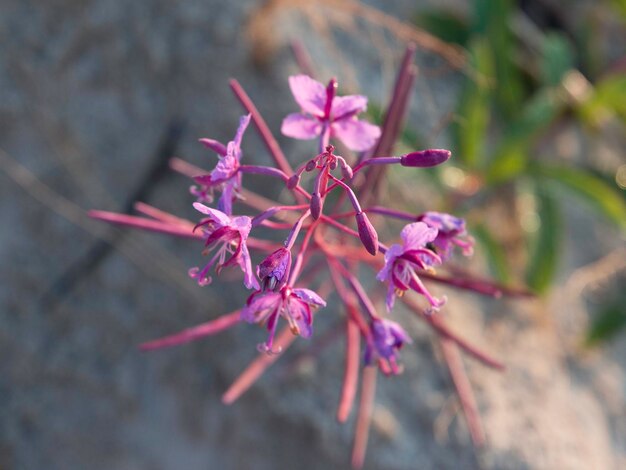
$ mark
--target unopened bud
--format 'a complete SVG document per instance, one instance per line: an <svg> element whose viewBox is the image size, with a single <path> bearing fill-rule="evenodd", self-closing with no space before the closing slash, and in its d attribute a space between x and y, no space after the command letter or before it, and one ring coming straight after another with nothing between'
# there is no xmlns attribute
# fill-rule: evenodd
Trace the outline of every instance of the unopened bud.
<svg viewBox="0 0 626 470"><path fill-rule="evenodd" d="M429 149L425 150L414 152L401 156L401 165L408 167L433 167L445 162L451 157L451 151L444 149Z"/></svg>
<svg viewBox="0 0 626 470"><path fill-rule="evenodd" d="M281 247L266 258L257 266L257 274L261 281L263 290L269 290L276 291L283 287L288 280L291 264L291 252L287 248Z"/></svg>
<svg viewBox="0 0 626 470"><path fill-rule="evenodd" d="M293 189L299 184L300 180L301 179L299 174L294 174L288 179L286 183L286 187L289 189Z"/></svg>
<svg viewBox="0 0 626 470"><path fill-rule="evenodd" d="M375 229L364 212L359 212L356 216L357 227L360 239L362 243L368 252L373 255L376 255L378 250L378 237L377 233Z"/></svg>
<svg viewBox="0 0 626 470"><path fill-rule="evenodd" d="M315 160L310 160L307 164L305 168L306 171L309 172L316 168L316 164Z"/></svg>
<svg viewBox="0 0 626 470"><path fill-rule="evenodd" d="M321 214L323 203L323 201L320 194L318 193L313 193L312 197L310 201L310 208L312 217L316 220L318 219Z"/></svg>
<svg viewBox="0 0 626 470"><path fill-rule="evenodd" d="M353 171L351 167L347 163L343 163L341 167L341 172L343 177L347 180L351 180L353 177Z"/></svg>

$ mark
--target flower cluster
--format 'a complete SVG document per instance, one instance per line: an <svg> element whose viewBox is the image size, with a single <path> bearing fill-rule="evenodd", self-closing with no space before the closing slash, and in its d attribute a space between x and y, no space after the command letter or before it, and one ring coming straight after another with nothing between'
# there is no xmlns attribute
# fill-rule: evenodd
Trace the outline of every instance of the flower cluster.
<svg viewBox="0 0 626 470"><path fill-rule="evenodd" d="M401 373L399 350L412 341L399 322L392 320L395 301L399 297L416 315L426 320L445 341L451 342L490 365L500 365L450 331L437 311L443 307L447 298L433 296L431 283L496 295L503 291L494 284L465 276L455 269L452 275L440 274L434 269L445 268L458 246L461 255L472 255L473 239L467 234L464 220L443 212L405 212L372 203L368 188L379 185L389 164L409 168L432 167L446 162L452 154L444 149L417 150L403 155L392 155L390 144L399 133L397 123L406 112L406 100L400 99L396 88L382 128L357 117L367 109L367 97L360 95L337 96L337 81L333 79L326 86L305 74L289 77L289 86L300 110L284 118L281 129L285 136L306 140L317 139L317 149L292 170L259 113L238 83L233 82L234 91L249 113L241 117L233 140L225 145L214 139L200 139L201 143L218 158L214 168L203 169L175 158L171 168L193 179L192 193L198 200L192 205L202 216L196 224L143 204L137 207L147 218L93 211L92 216L107 221L202 240L208 260L203 267L190 268L189 275L203 287L212 281L211 273L236 265L243 273L243 285L253 291L241 309L180 333L142 345L146 350L178 344L216 333L242 321L266 326L269 336L257 346L261 356L223 396L227 404L239 397L271 362L263 359L266 354L275 355L286 349L295 337L312 338L315 309L327 306L324 298L334 289L345 308L346 336L346 371L338 417L344 422L351 408L358 375L358 363L379 368L386 376ZM245 133L252 119L270 151L276 166L259 166L246 161L242 148ZM270 203L242 185L246 175L277 180L293 200L292 204ZM379 239L377 227L390 218L408 222L398 235L401 242L388 244ZM254 229L261 226L285 233L283 244L258 238ZM386 294L386 313L376 308ZM360 276L368 270L375 275L364 281ZM399 83L406 78L406 67L400 70ZM368 373L364 374L363 389L369 387ZM251 254L259 261L254 270ZM280 319L287 324L278 332ZM361 350L360 336L366 348Z"/></svg>

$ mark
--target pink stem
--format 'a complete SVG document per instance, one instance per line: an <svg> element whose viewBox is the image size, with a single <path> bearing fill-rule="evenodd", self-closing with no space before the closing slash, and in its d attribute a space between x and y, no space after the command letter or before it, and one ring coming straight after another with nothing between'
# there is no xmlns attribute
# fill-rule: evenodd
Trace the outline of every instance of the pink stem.
<svg viewBox="0 0 626 470"><path fill-rule="evenodd" d="M281 179L285 182L290 178L282 171L278 169L270 167L253 165L241 165L238 170L243 173L253 174L257 174L275 177Z"/></svg>
<svg viewBox="0 0 626 470"><path fill-rule="evenodd" d="M356 426L351 464L353 468L358 469L362 468L364 462L368 439L375 396L377 372L376 367L365 367L363 373L360 401Z"/></svg>
<svg viewBox="0 0 626 470"><path fill-rule="evenodd" d="M191 328L186 329L178 333L158 339L143 343L139 347L140 350L146 351L184 344L201 338L207 336L213 335L229 328L240 322L241 318L239 309L231 313L223 315L215 319Z"/></svg>
<svg viewBox="0 0 626 470"><path fill-rule="evenodd" d="M172 170L190 178L198 176L206 175L209 171L197 166L190 163L177 157L174 157L169 160L169 165Z"/></svg>
<svg viewBox="0 0 626 470"><path fill-rule="evenodd" d="M307 51L303 45L300 41L295 40L291 42L291 49L298 66L303 73L313 78L315 78L311 59Z"/></svg>
<svg viewBox="0 0 626 470"><path fill-rule="evenodd" d="M439 314L426 314L413 299L409 299L406 295L401 298L402 302L410 308L416 314L428 322L435 331L442 336L454 342L467 353L486 365L495 369L504 370L505 366L502 362L492 357L478 348L472 345L452 331L445 323Z"/></svg>
<svg viewBox="0 0 626 470"><path fill-rule="evenodd" d="M319 222L315 220L309 227L306 233L301 246L300 245L299 251L289 277L288 284L293 287L300 273L303 264L305 251L306 251L309 244L311 238ZM305 213L308 217L310 210Z"/></svg>
<svg viewBox="0 0 626 470"><path fill-rule="evenodd" d="M238 377L222 396L222 402L227 405L231 404L235 401L253 385L265 371L268 368L282 355L269 355L265 353L260 353ZM279 334L274 343L277 349L281 349L283 353L296 338L288 327L285 327Z"/></svg>
<svg viewBox="0 0 626 470"><path fill-rule="evenodd" d="M461 356L457 345L451 340L447 338L440 338L440 342L444 358L449 370L460 401L473 443L477 447L483 446L485 442L485 436L474 394L470 383L463 365Z"/></svg>
<svg viewBox="0 0 626 470"><path fill-rule="evenodd" d="M356 394L359 374L360 352L360 333L358 325L350 318L346 318L346 345L345 368L341 396L337 412L337 419L340 423L344 423L347 419L352 408ZM347 309L355 309L355 305L347 305ZM351 316L358 316L358 312L354 312Z"/></svg>
<svg viewBox="0 0 626 470"><path fill-rule="evenodd" d="M172 224L176 224L193 229L195 223L181 218L175 215L159 209L155 207L142 202L137 202L133 205L136 211L154 219L164 222Z"/></svg>
<svg viewBox="0 0 626 470"><path fill-rule="evenodd" d="M277 166L287 175L292 175L293 171L269 128L252 101L236 79L230 79L230 86L235 95L246 110L252 115L252 119L262 139L273 158Z"/></svg>
<svg viewBox="0 0 626 470"><path fill-rule="evenodd" d="M202 239L203 235L192 231L193 227L184 227L178 224L174 224L150 219L105 211L93 210L87 212L89 217L105 221L111 223L154 232L177 236L187 238Z"/></svg>

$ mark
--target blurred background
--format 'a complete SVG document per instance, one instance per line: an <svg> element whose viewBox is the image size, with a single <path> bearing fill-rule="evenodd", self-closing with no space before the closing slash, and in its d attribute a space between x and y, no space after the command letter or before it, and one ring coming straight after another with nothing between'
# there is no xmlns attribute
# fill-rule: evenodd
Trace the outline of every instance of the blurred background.
<svg viewBox="0 0 626 470"><path fill-rule="evenodd" d="M348 468L354 416L343 427L334 420L344 358L341 341L327 348L301 341L233 406L221 405L221 394L255 355L264 330L248 324L195 344L146 354L135 349L139 343L183 329L239 307L247 294L236 277L225 273L214 286L199 289L186 272L200 262L199 246L192 242L109 227L86 218L88 208L129 212L137 199L193 219L189 181L167 169L172 155L209 168L214 156L196 142L201 136L230 141L242 110L230 92L227 80L237 78L265 117L292 163L310 157L310 145L291 142L277 135L283 116L295 110L286 77L299 71L290 48L295 42L305 48L319 80L337 76L342 91L368 94L370 120L380 121L406 43L414 41L419 72L405 129L396 151L430 147L451 148L454 158L440 170L390 173L384 195L407 210L439 209L465 216L479 243L470 269L515 285L528 285L538 294L534 300L486 300L451 291L446 311L451 327L507 363L506 373L493 372L468 358L465 362L477 398L489 442L484 449L473 449L454 391L428 327L398 312L415 342L403 352L404 376L379 380L366 468L612 469L626 467L626 296L626 196L626 5L620 0L560 2L555 0L373 1L72 1L37 2L2 0L0 10L0 469L218 469ZM271 161L257 136L249 130L243 144L245 158L262 164ZM315 318L320 332L336 327L336 311L329 307ZM263 181L247 179L264 192Z"/></svg>

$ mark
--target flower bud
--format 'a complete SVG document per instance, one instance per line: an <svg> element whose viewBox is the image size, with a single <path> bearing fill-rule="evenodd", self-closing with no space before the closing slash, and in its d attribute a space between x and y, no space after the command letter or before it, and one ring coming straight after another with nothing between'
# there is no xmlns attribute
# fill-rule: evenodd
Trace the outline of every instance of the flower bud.
<svg viewBox="0 0 626 470"><path fill-rule="evenodd" d="M347 180L351 180L353 177L353 171L351 167L347 163L343 163L341 167L341 171L343 178Z"/></svg>
<svg viewBox="0 0 626 470"><path fill-rule="evenodd" d="M268 290L277 291L284 286L288 279L291 265L291 252L287 248L281 247L266 258L257 266L257 274L261 281L263 290Z"/></svg>
<svg viewBox="0 0 626 470"><path fill-rule="evenodd" d="M408 167L433 167L445 162L451 157L451 151L444 149L429 149L425 150L414 152L401 156L401 165Z"/></svg>
<svg viewBox="0 0 626 470"><path fill-rule="evenodd" d="M299 174L296 173L289 178L286 183L286 187L289 189L294 189L299 183L301 178Z"/></svg>
<svg viewBox="0 0 626 470"><path fill-rule="evenodd" d="M307 172L311 172L316 166L316 161L314 160L310 160L305 167L305 169Z"/></svg>
<svg viewBox="0 0 626 470"><path fill-rule="evenodd" d="M373 255L376 255L378 248L378 236L376 231L373 226L364 212L361 212L356 215L356 219L359 236L361 241L368 252Z"/></svg>
<svg viewBox="0 0 626 470"><path fill-rule="evenodd" d="M321 214L323 203L323 201L320 194L318 193L313 193L310 203L310 208L312 217L316 220L318 219Z"/></svg>

